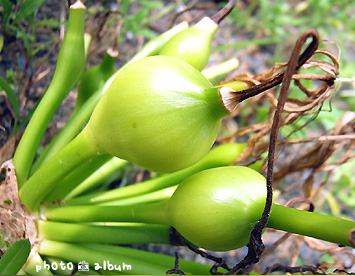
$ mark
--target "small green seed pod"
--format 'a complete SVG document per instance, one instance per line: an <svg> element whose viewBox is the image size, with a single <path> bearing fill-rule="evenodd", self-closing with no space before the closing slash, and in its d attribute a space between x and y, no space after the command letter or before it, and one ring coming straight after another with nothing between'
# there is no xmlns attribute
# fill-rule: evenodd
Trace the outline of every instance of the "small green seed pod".
<svg viewBox="0 0 355 276"><path fill-rule="evenodd" d="M87 127L96 145L100 150L130 161L148 169L159 172L173 172L190 166L202 158L209 150L215 141L219 128L221 118L229 114L225 109L221 101L217 88L213 88L211 83L198 71L193 67L177 58L164 56L155 56L143 59L128 66L120 72L96 107Z"/></svg>
<svg viewBox="0 0 355 276"><path fill-rule="evenodd" d="M177 57L194 66L197 70L201 71L206 65L208 61L210 55L212 39L218 28L218 24L217 24L207 16L195 25L179 33L169 40L167 44L163 48L160 53L160 55L164 55Z"/></svg>

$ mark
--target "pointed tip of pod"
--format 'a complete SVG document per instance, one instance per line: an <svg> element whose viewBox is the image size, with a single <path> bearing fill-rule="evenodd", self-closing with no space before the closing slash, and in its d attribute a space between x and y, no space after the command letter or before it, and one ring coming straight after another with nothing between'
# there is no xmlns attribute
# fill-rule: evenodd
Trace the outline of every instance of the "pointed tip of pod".
<svg viewBox="0 0 355 276"><path fill-rule="evenodd" d="M86 9L86 7L81 0L76 0L76 2L69 7L72 9Z"/></svg>
<svg viewBox="0 0 355 276"><path fill-rule="evenodd" d="M227 111L227 112L232 113L236 108L236 107L240 102L235 96L235 94L237 91L229 87L224 86L219 88L219 94L224 107Z"/></svg>
<svg viewBox="0 0 355 276"><path fill-rule="evenodd" d="M119 52L118 50L113 48L109 48L108 50L107 48L107 54L114 58L117 58L119 56Z"/></svg>

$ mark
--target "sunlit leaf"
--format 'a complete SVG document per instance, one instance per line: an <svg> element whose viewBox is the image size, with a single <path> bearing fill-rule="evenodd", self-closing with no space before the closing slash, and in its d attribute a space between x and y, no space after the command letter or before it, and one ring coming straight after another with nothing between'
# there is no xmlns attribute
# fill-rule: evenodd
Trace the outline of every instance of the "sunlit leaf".
<svg viewBox="0 0 355 276"><path fill-rule="evenodd" d="M21 4L19 12L18 12L14 21L17 22L22 20L26 18L35 12L36 8L37 9L43 4L44 0L27 0Z"/></svg>
<svg viewBox="0 0 355 276"><path fill-rule="evenodd" d="M16 241L6 252L2 257L0 260L0 275L16 275L17 273L22 267L25 263L26 262L31 250L31 246L29 240L27 239L21 239L23 240Z"/></svg>
<svg viewBox="0 0 355 276"><path fill-rule="evenodd" d="M11 1L7 0L0 0L0 3L3 8L2 17L3 17L3 21L6 23L10 16L11 15L12 7Z"/></svg>

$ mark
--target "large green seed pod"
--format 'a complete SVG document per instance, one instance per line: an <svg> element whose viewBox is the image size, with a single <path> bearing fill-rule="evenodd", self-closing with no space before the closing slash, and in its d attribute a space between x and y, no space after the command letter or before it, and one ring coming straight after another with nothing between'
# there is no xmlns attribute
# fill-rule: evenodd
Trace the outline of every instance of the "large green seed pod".
<svg viewBox="0 0 355 276"><path fill-rule="evenodd" d="M179 33L169 40L167 44L163 48L160 53L160 55L164 55L177 57L194 66L197 70L201 71L206 65L210 56L212 39L218 28L218 24L209 18L205 17L199 22L195 25Z"/></svg>
<svg viewBox="0 0 355 276"><path fill-rule="evenodd" d="M207 170L196 174L181 183L168 202L167 213L171 223L178 231L185 238L197 246L210 250L217 251L224 251L231 250L245 246L249 240L251 232L257 222L261 217L265 205L266 191L265 178L257 172L247 167L222 167Z"/></svg>
<svg viewBox="0 0 355 276"><path fill-rule="evenodd" d="M223 91L236 91L229 87L216 88L198 71L192 66L177 58L165 56L154 56L140 60L125 67L116 77L97 105L87 125L77 137L50 159L37 171L33 175L20 190L19 195L23 204L31 211L36 211L43 198L61 181L58 181L81 163L98 155L108 153L117 157L130 161L147 169L158 172L173 172L189 167L198 161L209 151L217 136L221 119L228 114L228 106L222 103Z"/></svg>
<svg viewBox="0 0 355 276"><path fill-rule="evenodd" d="M87 127L98 149L116 156L130 161L148 169L159 172L172 172L188 167L202 158L209 150L215 141L219 128L221 118L229 114L225 109L221 101L218 88L213 88L211 83L198 71L193 67L177 58L165 56L156 56L143 59L132 64L123 69L110 86L95 109Z"/></svg>

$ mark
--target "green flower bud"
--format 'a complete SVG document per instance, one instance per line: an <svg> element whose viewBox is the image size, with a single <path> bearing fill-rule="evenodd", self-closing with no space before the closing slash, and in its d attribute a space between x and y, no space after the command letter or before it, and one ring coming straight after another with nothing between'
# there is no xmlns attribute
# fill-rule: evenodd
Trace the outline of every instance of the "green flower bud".
<svg viewBox="0 0 355 276"><path fill-rule="evenodd" d="M126 67L120 72L97 105L87 126L88 130L100 152L105 152L130 161L148 169L159 172L173 172L190 166L198 161L209 151L215 140L219 129L221 118L229 114L222 104L218 88L213 88L212 84L198 71L193 67L177 58L164 56L155 56L142 59Z"/></svg>
<svg viewBox="0 0 355 276"><path fill-rule="evenodd" d="M194 66L197 70L201 71L206 65L208 61L210 55L212 39L218 28L218 24L216 23L208 17L205 17L199 22L195 25L179 33L169 40L163 48L160 53L160 55L164 55L177 57Z"/></svg>
<svg viewBox="0 0 355 276"><path fill-rule="evenodd" d="M215 168L203 171L192 176L180 184L168 202L167 212L171 225L175 227L181 235L196 246L215 251L224 251L236 249L244 246L248 243L251 232L257 222L261 217L265 205L266 191L266 180L261 174L247 167L242 167L225 167Z"/></svg>

